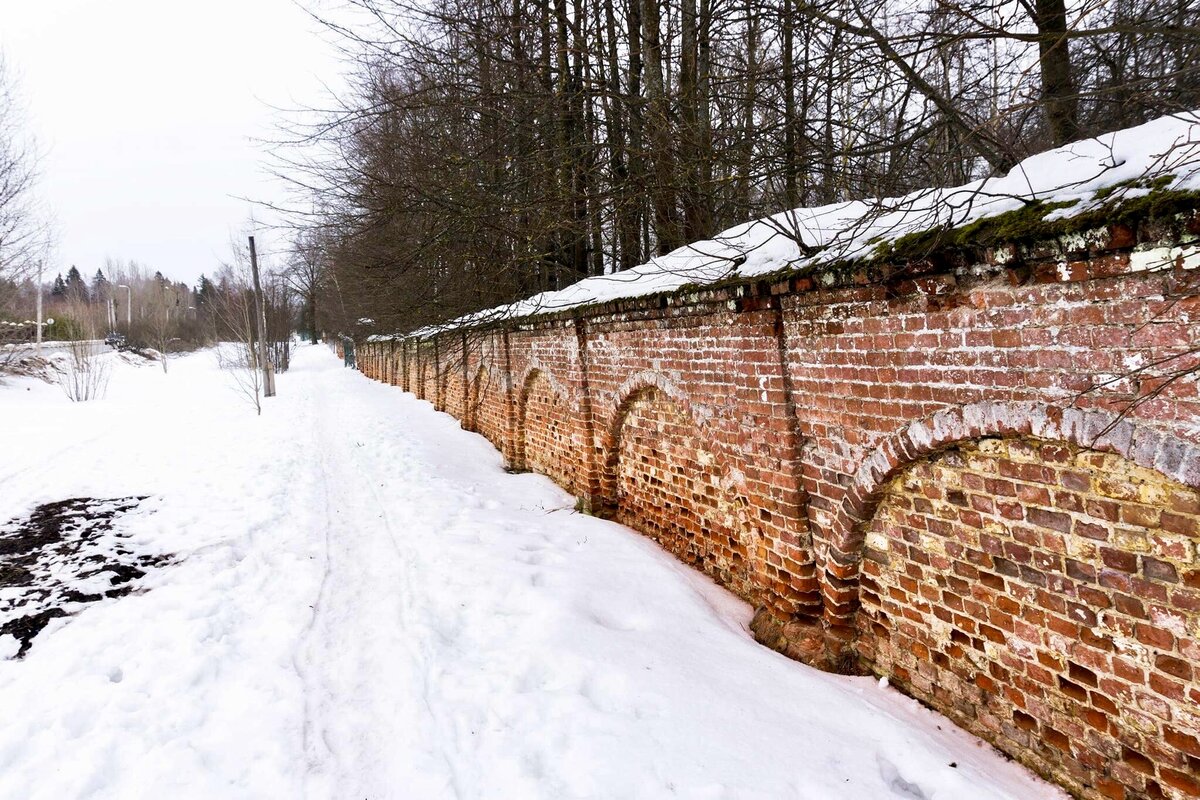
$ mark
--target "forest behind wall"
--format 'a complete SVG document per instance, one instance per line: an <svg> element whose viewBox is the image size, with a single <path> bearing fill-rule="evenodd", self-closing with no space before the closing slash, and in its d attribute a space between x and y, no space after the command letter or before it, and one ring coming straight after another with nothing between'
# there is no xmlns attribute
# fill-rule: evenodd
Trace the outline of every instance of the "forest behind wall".
<svg viewBox="0 0 1200 800"><path fill-rule="evenodd" d="M354 91L314 123L291 129L279 169L293 177L305 212L297 217L299 251L322 261L320 287L323 328L355 334L409 330L602 273L619 271L743 221L789 208L897 195L925 186L952 185L1005 172L1023 157L1046 148L1200 106L1200 7L1185 0L976 0L972 2L873 0L669 0L352 0L354 24L328 22L351 58Z"/></svg>

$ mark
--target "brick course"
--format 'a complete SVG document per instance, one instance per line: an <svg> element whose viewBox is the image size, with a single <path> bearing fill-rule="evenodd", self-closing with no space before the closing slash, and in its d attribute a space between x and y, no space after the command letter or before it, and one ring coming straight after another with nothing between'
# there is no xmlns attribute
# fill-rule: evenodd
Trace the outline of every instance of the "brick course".
<svg viewBox="0 0 1200 800"><path fill-rule="evenodd" d="M1181 258L1167 271L1137 271L1133 250L1181 243L1200 232L1196 214L1060 241L974 253L932 254L928 262L844 270L622 301L431 338L364 344L359 368L372 377L398 382L487 436L515 467L542 471L579 496L584 507L630 524L755 605L754 631L762 642L819 667L878 673L1082 798L1197 797L1200 756L1200 398L1194 376L1172 377L1200 364L1200 286Z"/></svg>

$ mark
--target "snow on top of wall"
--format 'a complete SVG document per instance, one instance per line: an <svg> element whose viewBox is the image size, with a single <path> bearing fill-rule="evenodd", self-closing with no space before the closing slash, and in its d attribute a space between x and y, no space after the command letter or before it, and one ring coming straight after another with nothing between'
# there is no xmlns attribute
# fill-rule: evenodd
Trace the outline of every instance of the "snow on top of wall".
<svg viewBox="0 0 1200 800"><path fill-rule="evenodd" d="M1072 202L1070 207L1051 210L1045 220L1072 218L1115 199L1097 191L1142 180L1162 179L1159 189L1200 190L1200 111L1193 111L1077 142L1027 158L1004 176L975 181L958 187L924 189L899 198L861 200L793 210L735 226L708 240L690 244L627 271L587 278L563 289L541 293L520 301L462 317L446 324L424 328L408 335L426 336L450 329L549 313L616 300L672 292L688 286L700 286L730 279L751 278L787 270L798 271L872 256L880 246L920 231L953 228L1018 209L1035 200L1051 203ZM1149 187L1126 186L1119 197L1129 199L1149 193ZM375 336L371 340L386 340L393 337Z"/></svg>

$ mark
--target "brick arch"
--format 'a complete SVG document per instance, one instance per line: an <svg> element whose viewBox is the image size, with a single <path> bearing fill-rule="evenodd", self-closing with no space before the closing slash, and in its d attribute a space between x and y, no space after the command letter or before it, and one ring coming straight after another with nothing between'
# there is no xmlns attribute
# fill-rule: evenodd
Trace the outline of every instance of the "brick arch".
<svg viewBox="0 0 1200 800"><path fill-rule="evenodd" d="M496 373L488 369L487 364L480 364L476 370L468 391L469 407L467 411L468 428L481 434L499 448L504 448L506 433L504 416L507 396L502 381L502 373ZM495 397L499 392L499 400Z"/></svg>
<svg viewBox="0 0 1200 800"><path fill-rule="evenodd" d="M603 466L600 477L602 504L612 518L650 535L681 560L701 569L739 595L754 600L757 571L757 531L750 514L742 473L731 467L728 457L720 451L708 427L693 411L686 394L662 374L642 371L625 380L603 436ZM622 473L622 455L626 448L639 452L644 466L636 466L628 473ZM641 429L630 432L631 418L649 407L651 417L631 424L653 423L654 430ZM664 457L662 463L649 463L660 455Z"/></svg>
<svg viewBox="0 0 1200 800"><path fill-rule="evenodd" d="M1139 464L1113 447L1107 452L1022 431L1018 434L965 439L904 465L884 488L866 529L852 651L865 669L890 678L894 684L1079 797L1190 797L1200 795L1195 777L1200 745L1194 713L1200 694L1194 680L1200 673L1200 570L1194 551L1200 540L1200 490L1163 474L1147 448Z"/></svg>
<svg viewBox="0 0 1200 800"><path fill-rule="evenodd" d="M540 378L545 380L552 391L565 399L570 398L571 394L553 374L550 370L541 365L538 361L534 360L524 372L518 384L521 388L518 397L518 416L524 416L524 407L529 395L529 391L533 383Z"/></svg>
<svg viewBox="0 0 1200 800"><path fill-rule="evenodd" d="M533 471L547 475L570 491L577 490L573 465L577 460L573 451L574 428L578 415L569 400L570 395L548 371L534 364L526 372L522 380L517 406L515 446L515 464L519 469ZM528 423L531 412L538 416L538 423L530 427Z"/></svg>
<svg viewBox="0 0 1200 800"><path fill-rule="evenodd" d="M730 465L738 462L738 454L729 451L711 429L704 417L696 413L688 393L669 378L661 373L649 370L643 370L630 375L615 392L616 401L611 407L607 417L609 421L603 433L602 446L605 459L602 465L601 492L608 496L606 481L611 477L609 468L614 457L614 447L619 441L619 435L630 406L643 394L650 391L659 391L685 411L725 468L727 487L744 495L745 479L742 473Z"/></svg>
<svg viewBox="0 0 1200 800"><path fill-rule="evenodd" d="M849 626L855 609L858 571L866 525L872 520L884 489L891 479L913 462L961 442L991 437L1027 436L1049 441L1058 441L1100 452L1116 454L1143 468L1154 470L1186 486L1200 489L1200 446L1134 420L1098 409L1060 408L1037 402L985 401L946 408L910 424L880 444L862 461L837 512L823 560L822 580L827 622L836 627Z"/></svg>

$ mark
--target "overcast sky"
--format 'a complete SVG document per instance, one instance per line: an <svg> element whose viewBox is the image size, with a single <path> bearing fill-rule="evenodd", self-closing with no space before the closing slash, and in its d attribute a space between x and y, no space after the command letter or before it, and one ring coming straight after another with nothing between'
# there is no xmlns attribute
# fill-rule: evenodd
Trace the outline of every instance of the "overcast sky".
<svg viewBox="0 0 1200 800"><path fill-rule="evenodd" d="M312 21L290 0L213 0L187 4L158 0L0 0L0 47L28 111L28 121L45 153L40 193L55 215L57 233L54 272L75 264L89 278L108 256L140 262L174 279L192 283L228 252L229 235L242 229L254 208L236 196L281 199L283 189L264 173L262 148L252 140L270 136L276 113L269 105L322 104L325 82L335 85L340 69L334 49Z"/></svg>

